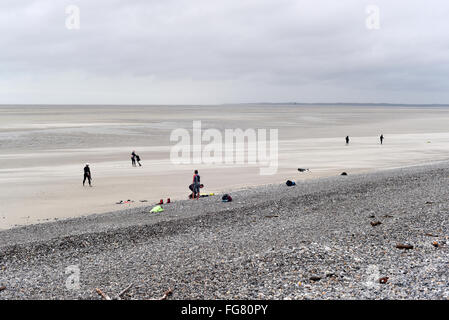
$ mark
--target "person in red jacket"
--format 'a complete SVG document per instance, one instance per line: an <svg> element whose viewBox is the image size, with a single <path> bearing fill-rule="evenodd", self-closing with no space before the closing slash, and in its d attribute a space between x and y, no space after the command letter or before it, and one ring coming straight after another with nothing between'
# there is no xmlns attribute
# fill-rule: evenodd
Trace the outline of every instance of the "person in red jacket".
<svg viewBox="0 0 449 320"><path fill-rule="evenodd" d="M200 185L201 185L200 181L200 177L197 170L194 171L193 182L193 191L192 198L194 199L196 195L196 199L199 199L200 193Z"/></svg>

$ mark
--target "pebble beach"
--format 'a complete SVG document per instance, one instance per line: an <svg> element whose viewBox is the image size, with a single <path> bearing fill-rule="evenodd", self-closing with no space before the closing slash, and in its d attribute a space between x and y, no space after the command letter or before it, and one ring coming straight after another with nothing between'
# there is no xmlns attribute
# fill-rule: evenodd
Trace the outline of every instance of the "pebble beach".
<svg viewBox="0 0 449 320"><path fill-rule="evenodd" d="M223 203L220 194L195 201L183 200L164 205L164 213L149 213L152 206L136 208L14 228L0 231L0 299L102 299L96 288L112 297L129 287L121 299L159 299L168 291L168 299L449 299L449 161L435 164L361 174L306 180L290 188L283 184L267 185L230 192L233 202ZM79 272L79 282L75 288L66 284L74 267Z"/></svg>

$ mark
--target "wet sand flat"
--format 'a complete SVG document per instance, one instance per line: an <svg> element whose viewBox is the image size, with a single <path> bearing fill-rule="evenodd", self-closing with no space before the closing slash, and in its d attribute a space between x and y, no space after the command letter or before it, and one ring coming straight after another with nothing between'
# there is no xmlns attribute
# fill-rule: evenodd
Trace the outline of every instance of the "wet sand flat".
<svg viewBox="0 0 449 320"><path fill-rule="evenodd" d="M199 169L206 192L222 192L251 186L282 182L288 179L298 181L319 177L336 175L343 171L354 173L422 164L449 159L449 107L384 107L265 105L231 106L62 106L0 106L0 228L104 212L145 205L140 199L153 203L169 197L173 200L187 198L193 169ZM202 120L203 129L214 128L219 130L256 128L277 129L279 134L279 161L277 173L271 176L259 175L259 165L211 165L201 164L181 165L173 164L169 157L170 149L174 144L169 139L171 131L177 128L192 129L192 121ZM94 179L92 188L82 186L82 167L85 162L90 162ZM143 167L132 168L129 158L132 149L142 156ZM381 132L385 135L385 145L380 145L378 138ZM117 205L118 200L135 200L131 204ZM298 167L310 168L311 172L299 173ZM351 142L347 147L343 139L350 134Z"/></svg>

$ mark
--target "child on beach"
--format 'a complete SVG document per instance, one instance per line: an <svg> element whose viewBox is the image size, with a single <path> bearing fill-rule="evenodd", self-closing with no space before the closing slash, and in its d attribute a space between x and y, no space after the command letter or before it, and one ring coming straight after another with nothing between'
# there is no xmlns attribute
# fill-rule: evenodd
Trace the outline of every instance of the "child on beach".
<svg viewBox="0 0 449 320"><path fill-rule="evenodd" d="M195 195L197 200L198 200L200 195L200 177L197 170L194 171L193 182L193 188L192 199L195 199Z"/></svg>
<svg viewBox="0 0 449 320"><path fill-rule="evenodd" d="M194 190L194 185L193 183L189 185L189 188L192 193L189 195L189 199L194 199L195 195ZM205 186L202 184L200 184L200 188L202 188Z"/></svg>

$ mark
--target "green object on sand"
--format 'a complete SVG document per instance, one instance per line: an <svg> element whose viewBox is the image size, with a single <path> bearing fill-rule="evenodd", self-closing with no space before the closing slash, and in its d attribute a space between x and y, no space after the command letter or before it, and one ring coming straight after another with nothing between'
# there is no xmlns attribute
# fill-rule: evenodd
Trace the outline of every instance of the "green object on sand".
<svg viewBox="0 0 449 320"><path fill-rule="evenodd" d="M153 213L162 212L165 210L161 207L163 206L158 205L154 207L153 207L150 212Z"/></svg>

